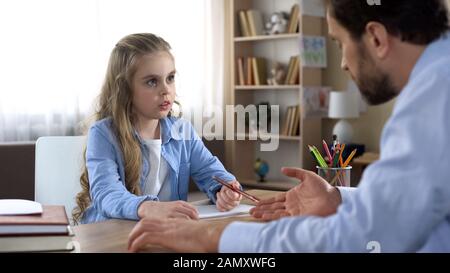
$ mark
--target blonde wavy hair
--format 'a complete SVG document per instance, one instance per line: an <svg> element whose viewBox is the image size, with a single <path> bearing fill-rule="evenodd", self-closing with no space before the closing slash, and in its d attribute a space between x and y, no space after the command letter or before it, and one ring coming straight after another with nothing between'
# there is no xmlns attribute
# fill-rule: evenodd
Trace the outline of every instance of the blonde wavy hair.
<svg viewBox="0 0 450 273"><path fill-rule="evenodd" d="M130 34L123 38L117 43L110 56L105 79L98 100L98 105L97 110L93 117L95 121L110 117L112 121L113 128L121 149L125 166L125 185L128 191L137 195L141 195L139 183L142 164L142 157L139 143L134 134L132 104L132 97L131 82L136 70L136 64L139 58L144 55L162 51L170 53L171 47L165 40L153 34L147 33ZM85 163L84 167L80 180L82 190L77 194L76 199L77 206L72 213L74 223L77 225L82 218L85 211L91 203L89 187L88 171ZM86 147L84 153L84 162L86 162Z"/></svg>

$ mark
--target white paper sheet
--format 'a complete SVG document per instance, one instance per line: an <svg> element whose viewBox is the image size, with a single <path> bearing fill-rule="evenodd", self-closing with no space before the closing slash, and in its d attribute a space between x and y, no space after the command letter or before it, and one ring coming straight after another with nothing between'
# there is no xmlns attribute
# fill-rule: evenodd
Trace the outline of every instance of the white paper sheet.
<svg viewBox="0 0 450 273"><path fill-rule="evenodd" d="M41 214L43 211L42 206L40 203L28 200L16 199L1 199L0 202L0 215L22 215L37 214Z"/></svg>
<svg viewBox="0 0 450 273"><path fill-rule="evenodd" d="M197 209L199 213L199 218L202 219L208 218L223 217L236 215L243 214L248 214L250 209L255 206L253 206L244 204L240 204L240 205L229 211L224 212L220 212L216 207L216 205L206 205L196 206Z"/></svg>

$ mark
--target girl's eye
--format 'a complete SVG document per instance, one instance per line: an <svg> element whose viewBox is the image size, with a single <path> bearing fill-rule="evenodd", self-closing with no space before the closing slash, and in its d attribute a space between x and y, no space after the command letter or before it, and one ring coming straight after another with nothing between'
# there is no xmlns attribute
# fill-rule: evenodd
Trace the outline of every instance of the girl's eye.
<svg viewBox="0 0 450 273"><path fill-rule="evenodd" d="M167 80L170 84L171 83L175 81L175 75L170 75L171 76L168 76Z"/></svg>
<svg viewBox="0 0 450 273"><path fill-rule="evenodd" d="M147 80L147 85L149 85L151 87L156 87L157 85L157 80L156 79L152 79L148 81Z"/></svg>

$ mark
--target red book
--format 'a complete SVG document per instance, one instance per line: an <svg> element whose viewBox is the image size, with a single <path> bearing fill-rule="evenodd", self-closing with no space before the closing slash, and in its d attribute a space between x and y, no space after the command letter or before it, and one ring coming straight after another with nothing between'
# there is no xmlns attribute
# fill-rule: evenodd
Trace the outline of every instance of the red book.
<svg viewBox="0 0 450 273"><path fill-rule="evenodd" d="M63 252L72 251L74 247L72 240L73 234L70 228L69 221L65 211L64 206L43 206L42 214L26 215L0 216L0 252L44 252L48 251L55 252Z"/></svg>
<svg viewBox="0 0 450 273"><path fill-rule="evenodd" d="M43 213L35 215L22 215L4 216L0 216L0 236L30 235L64 235L69 233L69 221L65 211L64 206L43 206Z"/></svg>

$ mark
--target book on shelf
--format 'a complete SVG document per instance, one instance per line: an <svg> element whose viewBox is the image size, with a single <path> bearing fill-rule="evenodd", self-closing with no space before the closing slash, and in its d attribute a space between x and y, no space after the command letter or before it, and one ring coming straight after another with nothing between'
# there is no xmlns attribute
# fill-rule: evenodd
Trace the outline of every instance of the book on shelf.
<svg viewBox="0 0 450 273"><path fill-rule="evenodd" d="M300 118L301 114L300 107L299 105L295 106L294 106L296 110L295 111L294 124L290 135L293 136L299 136L300 134Z"/></svg>
<svg viewBox="0 0 450 273"><path fill-rule="evenodd" d="M298 56L292 56L290 59L288 66L288 71L285 80L285 84L287 85L292 84L290 85L299 83L299 75L300 57Z"/></svg>
<svg viewBox="0 0 450 273"><path fill-rule="evenodd" d="M292 113L292 109L289 107L288 106L286 113L286 115L284 117L283 126L281 132L281 133L283 136L287 136L289 132L289 121L291 118Z"/></svg>
<svg viewBox="0 0 450 273"><path fill-rule="evenodd" d="M265 58L258 58L257 61L258 73L261 85L267 85L267 62Z"/></svg>
<svg viewBox="0 0 450 273"><path fill-rule="evenodd" d="M262 13L260 11L251 9L246 11L247 19L249 27L250 32L250 36L255 36L264 35L264 26Z"/></svg>
<svg viewBox="0 0 450 273"><path fill-rule="evenodd" d="M290 107L292 110L292 114L289 121L289 127L287 136L292 136L293 129L294 125L295 117L297 114L297 108L294 106L290 106Z"/></svg>
<svg viewBox="0 0 450 273"><path fill-rule="evenodd" d="M288 64L286 77L285 78L284 84L287 85L289 82L289 80L291 76L293 68L293 64L295 61L295 56L291 56Z"/></svg>
<svg viewBox="0 0 450 273"><path fill-rule="evenodd" d="M297 33L299 24L299 19L300 9L298 4L296 4L292 6L290 15L287 28L287 33Z"/></svg>
<svg viewBox="0 0 450 273"><path fill-rule="evenodd" d="M240 10L238 13L240 30L241 34L241 36L246 37L251 36L250 30L249 28L249 24L245 10Z"/></svg>
<svg viewBox="0 0 450 273"><path fill-rule="evenodd" d="M288 84L293 85L299 83L299 77L300 61L300 57L298 56L296 56L294 60L293 66L292 73L290 76Z"/></svg>
<svg viewBox="0 0 450 273"><path fill-rule="evenodd" d="M266 63L266 60L263 58L254 57L252 58L253 74L254 84L259 86L260 85L266 85L267 83Z"/></svg>
<svg viewBox="0 0 450 273"><path fill-rule="evenodd" d="M64 206L43 206L43 210L42 214L30 215L14 215L0 216L0 252L58 251L68 251L72 250L71 242L73 237L68 218L65 211Z"/></svg>
<svg viewBox="0 0 450 273"><path fill-rule="evenodd" d="M241 85L245 85L244 68L244 59L241 57L240 56L237 60L237 84L243 86Z"/></svg>
<svg viewBox="0 0 450 273"><path fill-rule="evenodd" d="M257 10L252 9L248 10L242 10L238 11L238 17L240 32L242 37L248 37L253 36L264 35L264 25L262 13Z"/></svg>
<svg viewBox="0 0 450 273"><path fill-rule="evenodd" d="M246 60L246 65L245 63L246 71L246 84L249 85L253 85L254 83L253 72L252 57L247 57Z"/></svg>
<svg viewBox="0 0 450 273"><path fill-rule="evenodd" d="M289 106L287 109L282 128L282 135L289 136L298 136L299 134L300 122L300 115L301 115L300 111L300 107L301 106L298 105L294 106Z"/></svg>
<svg viewBox="0 0 450 273"><path fill-rule="evenodd" d="M251 59L251 64L253 73L254 85L260 85L259 75L258 73L258 69L257 58L253 57Z"/></svg>
<svg viewBox="0 0 450 273"><path fill-rule="evenodd" d="M236 85L247 85L249 86L254 85L267 85L267 62L265 58L253 57L238 57L236 60L237 72L236 77Z"/></svg>

